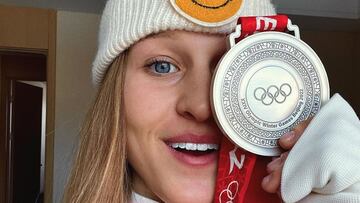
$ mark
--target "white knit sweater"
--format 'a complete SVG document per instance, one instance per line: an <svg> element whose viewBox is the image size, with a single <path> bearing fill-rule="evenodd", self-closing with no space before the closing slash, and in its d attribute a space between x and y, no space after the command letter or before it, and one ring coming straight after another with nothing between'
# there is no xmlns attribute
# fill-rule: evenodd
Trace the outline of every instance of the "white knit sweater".
<svg viewBox="0 0 360 203"><path fill-rule="evenodd" d="M312 121L294 147L290 152L283 169L281 185L281 191L282 197L285 202L298 202L305 203L309 202L322 203L351 203L360 202L360 121L350 106L340 95L336 94L332 98L320 111Z"/></svg>

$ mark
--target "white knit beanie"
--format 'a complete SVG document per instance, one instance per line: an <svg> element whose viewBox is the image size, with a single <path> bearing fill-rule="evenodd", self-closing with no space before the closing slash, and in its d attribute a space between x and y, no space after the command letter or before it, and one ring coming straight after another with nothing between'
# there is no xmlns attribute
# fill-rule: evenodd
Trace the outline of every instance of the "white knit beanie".
<svg viewBox="0 0 360 203"><path fill-rule="evenodd" d="M234 30L237 23L237 18L243 16L261 16L276 15L275 10L270 0L237 0L241 2L241 7L237 13L231 18L229 22L223 23L204 25L191 19L187 16L182 14L174 5L178 0L108 0L102 16L99 35L99 42L98 51L92 69L93 82L96 86L101 84L103 77L112 61L129 47L141 39L151 34L169 30L184 30L197 32L220 33L228 34ZM194 4L198 2L210 2L215 0L196 0L180 0ZM227 0L223 2L230 2L235 0Z"/></svg>

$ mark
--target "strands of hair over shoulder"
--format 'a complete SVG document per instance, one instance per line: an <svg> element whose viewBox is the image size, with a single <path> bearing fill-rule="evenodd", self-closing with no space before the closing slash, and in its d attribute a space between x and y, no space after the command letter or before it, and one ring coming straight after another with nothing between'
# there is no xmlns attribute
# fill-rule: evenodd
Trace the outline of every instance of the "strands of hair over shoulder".
<svg viewBox="0 0 360 203"><path fill-rule="evenodd" d="M80 144L69 181L64 195L63 202L68 203L85 203L94 202L98 203L119 202L127 202L131 193L129 173L127 169L126 154L126 146L125 125L123 97L124 81L125 77L127 53L122 53L112 64L106 75L98 93L96 100L92 108L89 112L80 134Z"/></svg>

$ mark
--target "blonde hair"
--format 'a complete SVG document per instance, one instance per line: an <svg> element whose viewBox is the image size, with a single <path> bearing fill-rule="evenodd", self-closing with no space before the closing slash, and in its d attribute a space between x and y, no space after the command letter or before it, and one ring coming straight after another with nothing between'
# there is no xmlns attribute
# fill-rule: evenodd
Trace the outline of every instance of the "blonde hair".
<svg viewBox="0 0 360 203"><path fill-rule="evenodd" d="M74 202L85 203L94 202L98 203L105 202L127 202L131 194L130 183L130 176L128 169L126 158L126 143L123 93L127 59L126 51L116 59L110 67L97 96L96 100L88 114L80 135L80 145L65 193L63 202Z"/></svg>

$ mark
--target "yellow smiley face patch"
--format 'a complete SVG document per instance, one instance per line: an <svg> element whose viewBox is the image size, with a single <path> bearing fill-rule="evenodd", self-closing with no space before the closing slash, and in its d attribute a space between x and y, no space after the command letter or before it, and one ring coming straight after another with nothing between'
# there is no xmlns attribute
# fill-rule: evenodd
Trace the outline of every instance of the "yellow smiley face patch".
<svg viewBox="0 0 360 203"><path fill-rule="evenodd" d="M220 26L225 24L233 20L237 17L237 15L240 11L243 5L245 0L170 0L175 10L183 16L195 23L205 26Z"/></svg>

